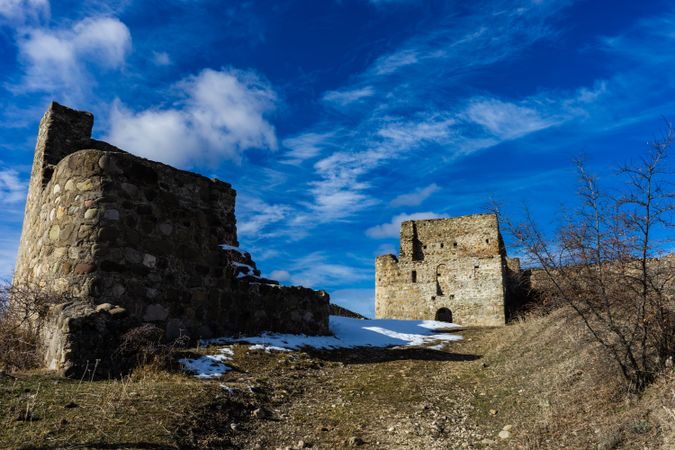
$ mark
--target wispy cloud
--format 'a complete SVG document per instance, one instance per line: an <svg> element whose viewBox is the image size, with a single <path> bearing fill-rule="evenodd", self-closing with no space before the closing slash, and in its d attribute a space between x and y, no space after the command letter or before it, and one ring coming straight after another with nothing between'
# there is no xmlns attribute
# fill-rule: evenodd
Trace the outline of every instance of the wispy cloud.
<svg viewBox="0 0 675 450"><path fill-rule="evenodd" d="M555 32L547 23L571 2L563 1L533 2L528 0L522 1L495 1L467 4L466 10L462 15L456 14L454 5L448 5L447 11L439 17L439 21L426 33L420 33L411 38L399 48L378 58L367 73L363 74L368 78L379 78L384 75L392 75L402 71L416 71L425 68L428 72L428 77L424 80L435 84L435 77L440 75L451 76L465 74L470 70L493 63L513 55L537 41L554 36Z"/></svg>
<svg viewBox="0 0 675 450"><path fill-rule="evenodd" d="M278 147L274 128L266 117L275 109L277 101L276 93L268 82L254 72L231 69L216 70L205 69L196 76L192 76L178 83L179 97L176 108L165 109L159 108L134 112L119 101L115 102L111 113L108 139L113 143L141 156L179 166L204 165L214 165L224 160L239 161L246 150L255 148L273 150Z"/></svg>
<svg viewBox="0 0 675 450"><path fill-rule="evenodd" d="M239 236L246 238L248 240L255 240L264 237L272 237L268 228L281 222L286 222L293 210L290 206L282 204L271 204L258 198L244 195L238 199L238 207L239 222L237 227ZM276 233L281 232L277 228Z"/></svg>
<svg viewBox="0 0 675 450"><path fill-rule="evenodd" d="M342 107L349 105L374 95L373 87L367 86L347 90L335 91L329 91L323 94L322 99L324 102Z"/></svg>
<svg viewBox="0 0 675 450"><path fill-rule="evenodd" d="M616 56L619 56L622 60L640 64L661 64L665 62L672 62L675 58L672 52L672 42L675 38L675 14L671 10L655 17L651 17L640 20L627 30L620 34L611 36L606 36L599 39L601 49Z"/></svg>
<svg viewBox="0 0 675 450"><path fill-rule="evenodd" d="M369 183L359 180L360 176L368 172L383 156L379 150L375 149L369 152L338 152L317 162L314 166L315 170L322 176L320 180L310 182L310 193L313 197L313 203L306 204L321 222L340 220L374 204L378 201L364 192L369 187Z"/></svg>
<svg viewBox="0 0 675 450"><path fill-rule="evenodd" d="M541 112L534 108L519 105L494 99L486 99L478 98L470 101L465 113L468 120L480 125L501 140L508 140L517 138L533 132L553 126L561 122L563 118L545 117Z"/></svg>
<svg viewBox="0 0 675 450"><path fill-rule="evenodd" d="M375 171L403 160L425 159L423 155L433 149L436 163L429 161L429 165L418 164L418 170L432 171L438 167L438 161L448 161L547 129L586 116L586 110L605 90L601 84L595 91L584 88L573 92L540 93L514 102L484 96L472 97L457 104L455 110L440 110L411 114L405 118L372 116L364 119L356 130L348 133L339 133L323 138L321 144L323 149L346 147L360 149L355 151L339 150L320 159L314 166L318 179L308 183L315 202L308 206L324 220L344 219L380 202L371 192L374 184L367 178ZM390 202L392 206L414 206L433 193L434 187Z"/></svg>
<svg viewBox="0 0 675 450"><path fill-rule="evenodd" d="M413 65L419 62L418 56L419 50L412 48L407 48L391 54L380 57L374 65L372 71L376 76L391 74L402 68Z"/></svg>
<svg viewBox="0 0 675 450"><path fill-rule="evenodd" d="M160 66L168 66L172 64L173 62L171 59L170 55L166 52L162 51L153 51L152 54L152 60L155 65Z"/></svg>
<svg viewBox="0 0 675 450"><path fill-rule="evenodd" d="M290 275L289 281L295 284L299 284L317 289L340 285L370 278L372 274L357 267L332 261L331 258L322 252L313 252L293 262L287 270Z"/></svg>
<svg viewBox="0 0 675 450"><path fill-rule="evenodd" d="M21 180L18 172L12 169L0 170L0 204L6 205L9 204L15 204L24 201L26 197L27 188L27 184Z"/></svg>
<svg viewBox="0 0 675 450"><path fill-rule="evenodd" d="M284 155L284 158L280 162L284 164L295 165L300 164L306 160L317 157L324 149L324 145L330 145L330 139L336 134L333 132L320 133L316 132L310 132L302 134L282 140L282 146L289 149Z"/></svg>
<svg viewBox="0 0 675 450"><path fill-rule="evenodd" d="M314 138L323 130L333 130L334 134L302 146L312 157L321 154L322 158L314 164L316 179L308 182L314 202L307 206L325 220L345 219L379 202L373 194L372 174L401 161L423 156L425 152L433 151L441 161L447 161L558 125L575 117L561 93L555 93L550 100L540 93L523 99L508 100L483 92L479 94L467 88L466 80L478 70L511 57L535 42L556 35L548 24L568 2L503 2L498 0L486 5L468 6L466 13L458 16L450 5L425 32L419 33L404 42L397 48L379 56L347 85L324 93L321 98L328 107L343 107L344 120L331 115L331 122L321 122L299 135ZM405 197L395 201L394 205L413 205L416 197ZM445 95L445 104L438 103L438 91L457 91L452 95ZM359 108L344 108L359 103Z"/></svg>
<svg viewBox="0 0 675 450"><path fill-rule="evenodd" d="M435 182L427 186L406 194L402 194L396 197L390 202L390 206L394 207L405 206L418 206L433 194L439 191L440 188Z"/></svg>
<svg viewBox="0 0 675 450"><path fill-rule="evenodd" d="M412 220L432 219L442 217L434 212L419 212L417 213L407 214L405 213L394 216L390 222L372 227L366 230L367 236L376 239L397 238L400 233L400 226L402 222Z"/></svg>

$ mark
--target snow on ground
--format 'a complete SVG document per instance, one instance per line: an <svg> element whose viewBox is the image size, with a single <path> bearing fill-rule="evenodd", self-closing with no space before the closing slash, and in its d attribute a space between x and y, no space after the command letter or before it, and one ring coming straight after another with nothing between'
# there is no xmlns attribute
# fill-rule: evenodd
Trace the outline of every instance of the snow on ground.
<svg viewBox="0 0 675 450"><path fill-rule="evenodd" d="M267 353L269 353L273 351L288 352L292 351L291 349L274 346L265 345L261 344L250 345L249 350L263 350Z"/></svg>
<svg viewBox="0 0 675 450"><path fill-rule="evenodd" d="M212 340L208 343L240 342L278 347L293 350L297 350L306 347L321 349L335 349L365 347L419 346L462 339L459 335L434 332L440 329L457 329L460 325L434 321L395 320L389 319L363 320L338 316L330 316L330 328L334 336L312 336L276 333L264 333L258 336L244 337L235 339L227 338Z"/></svg>
<svg viewBox="0 0 675 450"><path fill-rule="evenodd" d="M338 316L330 316L330 326L333 336L312 336L276 333L264 333L258 336L235 338L220 338L207 341L203 344L220 344L237 342L253 344L250 350L281 351L290 351L304 348L331 349L370 347L421 346L438 350L442 349L445 343L463 339L459 335L442 332L441 330L459 329L459 325L444 322L382 319L372 320L363 320ZM211 355L195 360L186 360L190 363L181 362L187 369L201 378L212 378L220 376L227 371L200 372L197 368L203 366L209 369L214 360L209 358L224 356L224 350L228 350L231 356L231 348L224 348L219 355Z"/></svg>
<svg viewBox="0 0 675 450"><path fill-rule="evenodd" d="M184 358L179 360L179 363L184 367L186 371L194 375L198 378L207 379L218 378L232 369L223 362L231 360L234 355L234 351L231 348L225 347L219 350L219 354L213 355L208 355L198 358Z"/></svg>

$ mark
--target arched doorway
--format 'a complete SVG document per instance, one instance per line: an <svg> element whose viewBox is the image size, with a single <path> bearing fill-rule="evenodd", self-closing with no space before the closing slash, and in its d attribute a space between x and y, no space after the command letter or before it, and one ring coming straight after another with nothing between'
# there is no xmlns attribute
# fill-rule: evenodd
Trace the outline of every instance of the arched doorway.
<svg viewBox="0 0 675 450"><path fill-rule="evenodd" d="M435 320L438 321L447 322L451 323L452 321L452 313L450 309L443 307L438 310L435 315Z"/></svg>

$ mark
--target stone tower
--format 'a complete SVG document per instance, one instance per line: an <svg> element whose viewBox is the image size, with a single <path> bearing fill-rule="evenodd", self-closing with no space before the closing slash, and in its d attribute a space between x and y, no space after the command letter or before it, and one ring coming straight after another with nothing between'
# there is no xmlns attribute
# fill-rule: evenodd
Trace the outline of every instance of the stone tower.
<svg viewBox="0 0 675 450"><path fill-rule="evenodd" d="M413 319L418 320L432 319L459 323L465 326L499 326L505 323L506 282L508 263L496 216L492 214L479 214L454 218L406 221L401 224L400 241L400 258L390 254L376 258L376 286L375 297L377 318Z"/></svg>
<svg viewBox="0 0 675 450"><path fill-rule="evenodd" d="M121 333L130 327L149 322L162 328L169 339L185 333L193 339L240 333L271 331L313 334L328 334L328 294L301 287L286 287L262 278L249 254L239 250L234 208L236 192L230 184L134 156L109 144L91 138L93 115L52 103L41 121L35 153L14 282L36 286L64 299L62 303L52 307L44 331L47 366L75 375L99 360L101 370L114 371L115 362L109 357Z"/></svg>

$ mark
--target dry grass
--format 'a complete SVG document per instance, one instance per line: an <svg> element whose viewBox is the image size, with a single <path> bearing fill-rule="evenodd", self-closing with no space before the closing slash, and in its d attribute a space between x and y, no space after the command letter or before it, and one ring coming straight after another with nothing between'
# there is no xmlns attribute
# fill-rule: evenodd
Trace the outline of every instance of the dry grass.
<svg viewBox="0 0 675 450"><path fill-rule="evenodd" d="M675 385L672 371L663 376L641 396L631 394L614 361L608 358L571 311L562 308L548 315L532 315L503 329L497 330L485 337L484 348L489 349L484 359L488 367L484 372L483 385L495 392L508 390L508 395L497 395L499 413L503 422L517 423L516 443L526 448L585 448L594 447L600 449L653 447L655 442L667 449L668 435L672 433L672 423L667 421L675 406Z"/></svg>
<svg viewBox="0 0 675 450"><path fill-rule="evenodd" d="M227 394L214 382L205 382L183 375L141 368L131 377L106 381L68 380L42 372L25 373L20 376L0 378L0 449L122 448L168 449L175 448L230 448L229 430L223 426L235 417L248 416L256 400L242 395Z"/></svg>

